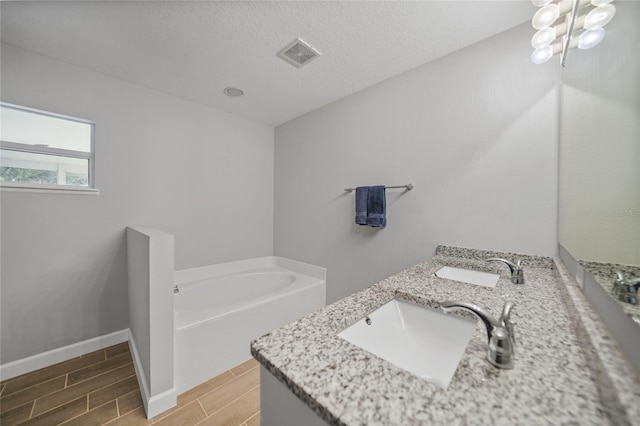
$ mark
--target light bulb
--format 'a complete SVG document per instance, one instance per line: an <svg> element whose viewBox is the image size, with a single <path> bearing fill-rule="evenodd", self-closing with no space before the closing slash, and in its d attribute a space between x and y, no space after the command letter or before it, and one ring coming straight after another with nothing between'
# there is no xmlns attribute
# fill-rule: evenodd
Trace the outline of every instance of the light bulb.
<svg viewBox="0 0 640 426"><path fill-rule="evenodd" d="M610 4L605 4L597 7L592 10L586 15L584 23L584 28L589 30L601 28L611 21L611 20L615 14L615 7Z"/></svg>
<svg viewBox="0 0 640 426"><path fill-rule="evenodd" d="M537 7L542 7L547 5L553 1L554 0L531 0L532 4Z"/></svg>
<svg viewBox="0 0 640 426"><path fill-rule="evenodd" d="M605 35L605 30L602 28L596 28L598 29L589 30L584 32L579 36L578 41L578 49L587 49L591 48L595 46L601 42Z"/></svg>
<svg viewBox="0 0 640 426"><path fill-rule="evenodd" d="M531 54L531 61L535 64L541 64L547 62L553 55L553 51L552 46L548 45L537 49Z"/></svg>
<svg viewBox="0 0 640 426"><path fill-rule="evenodd" d="M601 6L612 2L614 0L591 0L591 4L594 6Z"/></svg>
<svg viewBox="0 0 640 426"><path fill-rule="evenodd" d="M540 30L544 28L549 27L552 23L556 21L559 16L559 8L557 4L550 4L539 9L534 15L532 19L532 25L535 29Z"/></svg>
<svg viewBox="0 0 640 426"><path fill-rule="evenodd" d="M548 27L542 29L535 33L531 40L531 44L534 49L540 48L550 44L556 37L556 31L554 27Z"/></svg>

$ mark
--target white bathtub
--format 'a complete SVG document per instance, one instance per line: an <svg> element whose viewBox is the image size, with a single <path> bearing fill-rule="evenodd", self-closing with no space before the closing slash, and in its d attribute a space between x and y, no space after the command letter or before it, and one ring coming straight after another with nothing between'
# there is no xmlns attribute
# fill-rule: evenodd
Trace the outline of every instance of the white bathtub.
<svg viewBox="0 0 640 426"><path fill-rule="evenodd" d="M174 295L175 329L175 387L179 394L251 358L250 351L250 341L283 325L325 306L326 302L326 269L278 257L271 256L190 269L175 271L174 280L180 291Z"/></svg>

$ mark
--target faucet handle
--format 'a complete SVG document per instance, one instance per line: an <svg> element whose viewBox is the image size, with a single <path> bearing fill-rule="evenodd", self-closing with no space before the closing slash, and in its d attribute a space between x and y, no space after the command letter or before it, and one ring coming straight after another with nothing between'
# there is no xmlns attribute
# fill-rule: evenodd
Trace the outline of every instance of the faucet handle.
<svg viewBox="0 0 640 426"><path fill-rule="evenodd" d="M506 301L503 307L503 309L499 320L502 324L506 324L510 322L510 314L512 309L515 304L515 302L511 301Z"/></svg>
<svg viewBox="0 0 640 426"><path fill-rule="evenodd" d="M617 275L616 284L628 286L629 288L634 290L636 293L640 285L640 277L633 277L628 280L624 279L624 275L620 270L616 269L614 270Z"/></svg>
<svg viewBox="0 0 640 426"><path fill-rule="evenodd" d="M506 301L503 308L499 321L503 324L503 327L507 329L511 338L512 344L515 345L515 324L510 318L511 311L516 302L510 301Z"/></svg>

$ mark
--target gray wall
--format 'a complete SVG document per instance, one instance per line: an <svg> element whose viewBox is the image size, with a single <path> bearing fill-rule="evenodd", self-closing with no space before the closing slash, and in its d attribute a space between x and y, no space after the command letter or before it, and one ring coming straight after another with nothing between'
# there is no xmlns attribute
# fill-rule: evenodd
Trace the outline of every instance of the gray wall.
<svg viewBox="0 0 640 426"><path fill-rule="evenodd" d="M7 45L2 43L1 56L2 101L93 120L96 124L96 182L100 192L99 196L8 192L1 192L1 318L2 349L0 361L5 363L128 327L125 227L129 225L149 225L175 235L175 262L178 269L273 254L273 128Z"/></svg>
<svg viewBox="0 0 640 426"><path fill-rule="evenodd" d="M556 254L557 209L558 87L560 68L556 60L541 66L531 64L529 40L533 33L529 23L516 28L393 78L277 127L275 149L275 254L328 267L328 303L334 301L433 255L436 245L442 244L548 255ZM381 230L354 225L354 194L344 194L343 187L377 184L397 185L414 182L415 190L404 193L398 190L387 190L388 226Z"/></svg>

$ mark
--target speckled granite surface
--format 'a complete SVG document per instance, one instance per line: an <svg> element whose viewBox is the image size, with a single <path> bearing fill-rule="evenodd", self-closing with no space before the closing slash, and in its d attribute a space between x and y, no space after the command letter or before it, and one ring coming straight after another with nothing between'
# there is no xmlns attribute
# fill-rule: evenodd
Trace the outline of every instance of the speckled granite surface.
<svg viewBox="0 0 640 426"><path fill-rule="evenodd" d="M252 355L300 399L330 425L451 425L578 424L582 425L635 424L640 417L640 381L637 373L627 364L580 292L553 259L527 257L524 262L526 285L515 285L510 282L508 269L503 265L483 262L486 251L440 247L435 257L384 280L252 342ZM449 387L444 390L397 367L337 337L337 333L394 297L406 299L434 307L446 299L476 303L497 317L506 299L516 301L511 317L516 324L517 350L513 370L497 370L485 361L487 336L483 325L478 325ZM494 289L466 284L435 277L432 273L444 265L470 268L500 274L500 280ZM492 252L491 256L517 260L520 255Z"/></svg>
<svg viewBox="0 0 640 426"><path fill-rule="evenodd" d="M632 277L640 277L640 267L638 266L617 264L600 262L586 261L580 260L579 263L589 272L595 277L597 282L611 295L613 291L613 285L617 278L616 270L622 271L626 280ZM626 313L640 319L640 305L634 305L627 303L619 302L623 309Z"/></svg>
<svg viewBox="0 0 640 426"><path fill-rule="evenodd" d="M461 257L466 259L483 261L488 258L504 258L515 263L519 259L523 267L546 268L551 270L554 266L554 259L546 257L515 253L509 253L487 250L482 250L439 245L436 250L436 255L444 257Z"/></svg>

